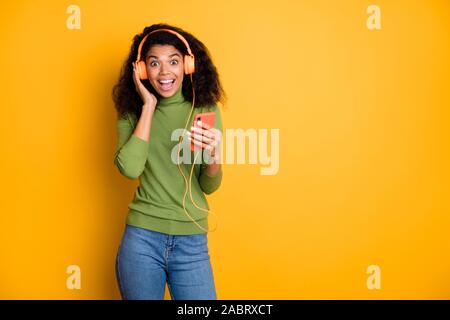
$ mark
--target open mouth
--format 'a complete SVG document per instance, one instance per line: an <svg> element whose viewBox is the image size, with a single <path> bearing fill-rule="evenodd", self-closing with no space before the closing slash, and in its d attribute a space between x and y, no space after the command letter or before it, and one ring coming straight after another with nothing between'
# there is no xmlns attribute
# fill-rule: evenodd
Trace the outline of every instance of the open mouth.
<svg viewBox="0 0 450 320"><path fill-rule="evenodd" d="M163 91L167 91L171 90L175 82L175 79L168 79L166 80L159 80L157 81L161 90Z"/></svg>

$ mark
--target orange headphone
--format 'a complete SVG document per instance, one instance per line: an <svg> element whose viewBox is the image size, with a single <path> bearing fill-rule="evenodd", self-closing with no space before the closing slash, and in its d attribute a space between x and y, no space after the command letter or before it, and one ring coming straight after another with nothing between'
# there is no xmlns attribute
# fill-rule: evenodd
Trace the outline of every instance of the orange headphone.
<svg viewBox="0 0 450 320"><path fill-rule="evenodd" d="M146 68L146 64L144 60L141 60L141 52L143 45L150 34L163 31L173 34L179 38L183 42L187 49L188 54L184 56L184 74L191 74L195 72L195 58L186 39L179 33L170 29L158 29L149 33L142 39L138 48L138 53L136 63L139 74L141 80L148 79L147 69Z"/></svg>
<svg viewBox="0 0 450 320"><path fill-rule="evenodd" d="M191 201L195 207L207 213L211 213L208 210L200 207L196 204L192 196L191 183L193 172L197 157L201 152L195 154L189 177L189 184L180 167L180 156L181 145L190 119L194 108L195 100L195 92L192 75L195 71L195 58L186 39L180 34L170 29L158 29L149 33L142 39L138 48L138 53L136 63L139 74L141 80L148 79L148 76L146 68L146 62L141 59L141 51L145 41L149 35L156 32L165 31L175 35L185 44L185 45L189 54L184 56L184 73L190 76L192 87L193 97L191 110L178 145L177 160L177 165L180 172L183 177L186 186L183 198L183 208L187 216L201 229L207 232L209 231L198 224L189 214L186 209L185 204L186 197L188 189L190 194ZM217 227L217 223L215 228L211 231L214 231Z"/></svg>

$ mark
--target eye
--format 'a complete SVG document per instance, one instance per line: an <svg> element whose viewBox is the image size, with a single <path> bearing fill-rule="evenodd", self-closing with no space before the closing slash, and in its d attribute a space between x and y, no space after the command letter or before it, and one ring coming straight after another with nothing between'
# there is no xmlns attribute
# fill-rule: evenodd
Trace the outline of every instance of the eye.
<svg viewBox="0 0 450 320"><path fill-rule="evenodd" d="M153 67L157 66L158 64L159 63L155 60L154 60L150 62L150 66Z"/></svg>
<svg viewBox="0 0 450 320"><path fill-rule="evenodd" d="M178 60L174 59L175 60L171 60L170 64L171 62L171 65L177 65L178 64Z"/></svg>

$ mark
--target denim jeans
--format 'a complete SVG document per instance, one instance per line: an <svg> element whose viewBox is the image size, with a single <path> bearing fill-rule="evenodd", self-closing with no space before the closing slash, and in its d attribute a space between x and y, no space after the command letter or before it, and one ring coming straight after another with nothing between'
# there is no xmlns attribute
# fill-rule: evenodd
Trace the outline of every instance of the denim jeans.
<svg viewBox="0 0 450 320"><path fill-rule="evenodd" d="M190 235L171 235L133 226L126 224L122 239L116 257L116 275L122 299L138 300L142 299L149 300L164 300L165 286L167 281L170 295L173 300L217 300L213 274L208 251L207 233Z"/></svg>

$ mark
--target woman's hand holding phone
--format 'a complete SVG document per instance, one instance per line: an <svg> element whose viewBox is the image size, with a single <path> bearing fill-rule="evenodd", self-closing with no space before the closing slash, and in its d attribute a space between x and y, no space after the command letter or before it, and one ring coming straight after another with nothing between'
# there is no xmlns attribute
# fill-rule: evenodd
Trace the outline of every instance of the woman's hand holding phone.
<svg viewBox="0 0 450 320"><path fill-rule="evenodd" d="M192 133L188 131L187 133L189 137L189 141L193 142L193 144L207 151L209 156L217 161L218 154L218 150L217 150L221 143L221 134L219 130L213 127L206 123L202 122L197 122L196 126L191 127Z"/></svg>

